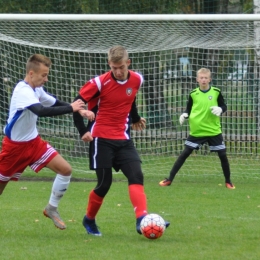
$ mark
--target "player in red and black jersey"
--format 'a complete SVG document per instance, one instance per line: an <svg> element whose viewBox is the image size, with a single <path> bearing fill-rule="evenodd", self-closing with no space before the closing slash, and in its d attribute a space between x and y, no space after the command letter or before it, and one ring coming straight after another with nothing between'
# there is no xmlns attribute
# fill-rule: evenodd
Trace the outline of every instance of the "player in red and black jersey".
<svg viewBox="0 0 260 260"><path fill-rule="evenodd" d="M94 163L92 159L93 157L92 153L93 147L92 148L93 142L92 143L93 139L91 132L92 126L94 125L95 121L88 121L88 123L86 127L84 123L81 116L77 113L77 115L75 112L74 117L74 121L80 133L81 138L86 142L89 142L89 166L91 170L96 170L93 166ZM146 128L146 120L139 115L137 109L136 103L134 100L129 116L129 126L127 132L127 133L130 137L130 128L133 130L140 131ZM98 98L96 98L89 103L88 102L88 107L90 111L94 112L95 117L98 109ZM113 168L118 172L121 168L115 164L113 164Z"/></svg>
<svg viewBox="0 0 260 260"><path fill-rule="evenodd" d="M140 224L141 220L147 213L147 204L143 184L143 174L141 168L141 161L139 156L130 137L130 112L135 103L136 95L143 82L143 78L140 74L128 69L131 62L125 49L121 46L115 46L110 49L108 53L108 63L111 70L88 81L80 90L79 95L76 99L81 99L88 104L88 109L93 111L93 104L97 105L96 118L91 130L91 135L93 139L91 146L91 167L96 170L97 180L97 185L90 193L86 214L83 219L83 224L89 234L101 236L96 224L95 219L105 196L109 190L112 183L112 167L116 165L128 179L128 187L130 199L134 209L136 218L136 226L137 232L141 234L140 229ZM80 115L81 111L73 115L74 121L77 128L83 141L89 141L89 134L88 129L84 124L83 119ZM145 119L141 118L134 124L137 129L139 124L141 128L145 123Z"/></svg>

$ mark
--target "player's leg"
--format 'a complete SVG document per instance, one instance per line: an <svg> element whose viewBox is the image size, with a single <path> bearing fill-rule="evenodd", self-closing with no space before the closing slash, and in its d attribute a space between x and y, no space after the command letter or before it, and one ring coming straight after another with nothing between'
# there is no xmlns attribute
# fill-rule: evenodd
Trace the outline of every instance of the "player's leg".
<svg viewBox="0 0 260 260"><path fill-rule="evenodd" d="M30 149L31 161L29 165L35 172L39 172L43 167L47 167L56 173L55 179L53 183L52 189L48 205L46 207L43 212L45 216L49 217L53 221L55 226L60 229L64 229L66 228L65 224L60 217L57 208L60 201L67 189L70 182L71 174L71 167L67 161L61 156L58 153L49 143L43 140L39 136L35 139L34 139Z"/></svg>
<svg viewBox="0 0 260 260"><path fill-rule="evenodd" d="M135 161L127 163L121 165L121 169L124 175L127 177L128 181L128 188L130 200L134 209L136 220L136 229L139 234L141 234L140 225L141 221L145 215L147 215L148 211L147 210L147 203L146 196L143 183L144 181L143 172L142 174L140 159L139 161ZM167 228L170 224L167 220L166 222L166 226Z"/></svg>
<svg viewBox="0 0 260 260"><path fill-rule="evenodd" d="M129 197L133 207L135 213L136 221L136 230L140 235L140 224L141 220L147 213L147 206L146 195L144 191L144 187L143 184L144 180L143 173L141 169L141 161L137 151L132 141L133 140L124 140L120 142L120 149L117 150L116 156L114 160L114 165L121 169L121 170L128 180L128 187Z"/></svg>
<svg viewBox="0 0 260 260"><path fill-rule="evenodd" d="M230 167L226 152L226 149L222 150L219 150L218 153L219 158L221 162L221 165L225 179L225 184L227 188L231 189L235 189L235 187L232 183L231 180L231 176Z"/></svg>
<svg viewBox="0 0 260 260"><path fill-rule="evenodd" d="M193 149L188 146L185 146L184 150L182 152L175 162L170 172L169 177L164 179L164 180L159 183L160 186L170 186L173 180L180 169L185 162L188 157L189 157L193 150Z"/></svg>
<svg viewBox="0 0 260 260"><path fill-rule="evenodd" d="M127 163L121 165L121 170L128 180L128 189L130 200L133 206L135 213L136 218L138 218L142 216L147 214L147 205L146 196L144 191L143 180L143 174L141 169L141 165L140 161L135 161Z"/></svg>
<svg viewBox="0 0 260 260"><path fill-rule="evenodd" d="M139 234L141 234L140 227L140 223L143 217L148 214L147 209L147 204L146 195L144 191L143 180L143 174L141 169L141 165L140 161L134 161L132 162L126 163L122 165L121 166L121 170L128 180L128 187L129 197L133 207L135 213L136 221L136 229Z"/></svg>
<svg viewBox="0 0 260 260"><path fill-rule="evenodd" d="M97 184L95 188L91 191L89 195L87 208L86 210L86 214L83 219L83 225L86 229L87 233L93 235L97 236L101 236L101 234L97 227L95 219L101 206L102 206L103 200L105 196L109 190L112 183L112 168L99 168L97 169L96 170L97 180Z"/></svg>
<svg viewBox="0 0 260 260"><path fill-rule="evenodd" d="M2 142L2 149L0 153L0 195L2 194L5 188L10 180L14 181L18 181L19 178L29 163L28 158L28 149L31 145L31 142L19 144L18 142L14 142L9 139L9 138L5 136Z"/></svg>
<svg viewBox="0 0 260 260"><path fill-rule="evenodd" d="M103 202L105 196L109 190L112 183L112 163L114 155L114 143L113 141L101 138L94 138L90 144L89 155L90 169L95 169L97 177L97 184L95 188L90 192L88 199L88 203L86 211L86 216L85 214L83 220L83 224L88 234L96 235L97 236L102 236L98 229L95 218Z"/></svg>
<svg viewBox="0 0 260 260"><path fill-rule="evenodd" d="M67 190L68 187L70 182L72 169L70 165L61 155L57 154L46 166L48 168L52 170L56 173L56 176L52 186L52 189L48 204L45 208L43 213L47 217L51 218L53 221L56 227L60 229L65 229L66 227L65 223L64 222L61 218L57 210L59 202Z"/></svg>
<svg viewBox="0 0 260 260"><path fill-rule="evenodd" d="M235 189L235 187L232 183L231 180L231 176L230 167L226 152L226 148L224 143L222 134L219 134L219 135L212 137L210 137L208 141L210 149L210 151L215 152L217 152L221 163L221 165L225 179L225 184L227 188L231 189Z"/></svg>
<svg viewBox="0 0 260 260"><path fill-rule="evenodd" d="M0 196L2 194L5 188L8 183L9 182L0 182Z"/></svg>
<svg viewBox="0 0 260 260"><path fill-rule="evenodd" d="M207 138L203 137L196 137L189 135L186 141L185 142L185 147L184 149L174 164L170 172L169 177L160 182L159 183L160 186L170 186L173 180L180 169L190 155L194 149L198 149L197 150L207 141Z"/></svg>

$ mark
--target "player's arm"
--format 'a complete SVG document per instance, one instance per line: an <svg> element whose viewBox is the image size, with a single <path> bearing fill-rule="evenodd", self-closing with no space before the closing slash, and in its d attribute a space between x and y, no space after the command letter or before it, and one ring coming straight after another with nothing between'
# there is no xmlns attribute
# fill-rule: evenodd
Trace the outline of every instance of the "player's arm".
<svg viewBox="0 0 260 260"><path fill-rule="evenodd" d="M133 123L134 123L138 122L141 118L139 114L138 115L138 110L136 104L136 97L134 101L132 104L131 111L130 110L130 115L132 122Z"/></svg>
<svg viewBox="0 0 260 260"><path fill-rule="evenodd" d="M188 114L188 117L190 115L192 108L193 104L193 100L190 94L187 102L186 107L186 108L184 112Z"/></svg>
<svg viewBox="0 0 260 260"><path fill-rule="evenodd" d="M222 109L222 113L223 113L227 111L227 105L225 103L224 98L221 92L220 91L218 98L217 103L218 101L218 106Z"/></svg>
<svg viewBox="0 0 260 260"><path fill-rule="evenodd" d="M213 114L217 116L219 116L223 113L227 111L227 107L224 100L223 95L222 96L221 92L219 92L218 101L217 99L218 105L219 106L213 106L210 108L212 113Z"/></svg>
<svg viewBox="0 0 260 260"><path fill-rule="evenodd" d="M76 101L71 104L69 104L65 102L60 101L56 101L54 105L50 107L46 107L44 106L40 103L36 103L29 106L28 109L35 114L40 117L48 117L66 114L71 113L74 111L78 111L79 110L84 109L85 105L83 101L77 100L79 101Z"/></svg>
<svg viewBox="0 0 260 260"><path fill-rule="evenodd" d="M84 119L79 112L74 112L73 114L73 118L74 124L78 131L80 135L81 138L83 135L89 131L90 131L90 128L85 125L84 120ZM83 99L79 94L74 100L74 101L79 100L83 100Z"/></svg>
<svg viewBox="0 0 260 260"><path fill-rule="evenodd" d="M138 130L142 130L146 128L146 120L143 118L138 114L138 110L136 104L136 97L134 101L132 104L131 110L130 113L130 117L132 125L132 129L138 131Z"/></svg>
<svg viewBox="0 0 260 260"><path fill-rule="evenodd" d="M100 94L100 89L97 85L95 79L91 79L83 85L79 92L79 95L74 99L77 100L79 99L82 100L89 105L89 102L93 101L95 103L96 98L98 98ZM82 112L88 113L85 111L78 111L80 112L73 113L73 118L75 126L79 132L80 136L83 141L91 141L92 135L90 139L88 136L90 133L90 127L91 129L93 124L88 124L88 126L85 125ZM95 117L95 112L94 114L91 107L90 109L91 111L87 110L92 113L92 117L90 121L93 121Z"/></svg>
<svg viewBox="0 0 260 260"><path fill-rule="evenodd" d="M51 107L60 106L70 106L70 104L66 102L56 99L56 101L54 105Z"/></svg>
<svg viewBox="0 0 260 260"><path fill-rule="evenodd" d="M185 119L188 119L189 115L190 115L193 103L193 101L191 97L191 96L190 94L187 102L186 108L183 114L182 113L179 119L180 124L182 125L184 123Z"/></svg>

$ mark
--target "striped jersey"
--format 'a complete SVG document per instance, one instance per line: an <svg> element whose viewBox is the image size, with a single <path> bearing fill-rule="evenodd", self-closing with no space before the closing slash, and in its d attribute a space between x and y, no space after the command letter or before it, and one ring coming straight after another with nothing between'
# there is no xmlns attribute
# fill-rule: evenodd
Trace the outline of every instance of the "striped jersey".
<svg viewBox="0 0 260 260"><path fill-rule="evenodd" d="M129 132L129 114L137 93L143 82L143 77L139 73L129 70L128 79L124 81L119 81L115 79L111 71L108 72L94 78L89 81L80 89L79 93L82 98L89 103L94 99L98 98L97 102L98 106L95 122L92 127L91 132L92 136L110 139L121 140L130 139Z"/></svg>

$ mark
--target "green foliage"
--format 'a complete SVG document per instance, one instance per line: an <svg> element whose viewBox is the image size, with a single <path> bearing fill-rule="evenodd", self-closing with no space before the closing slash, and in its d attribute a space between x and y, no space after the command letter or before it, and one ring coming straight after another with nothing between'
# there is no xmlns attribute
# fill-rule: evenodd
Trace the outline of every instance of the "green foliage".
<svg viewBox="0 0 260 260"><path fill-rule="evenodd" d="M82 259L113 260L153 260L176 259L180 260L195 259L207 260L212 259L232 260L253 259L259 259L260 255L259 240L259 200L258 183L251 179L237 182L235 190L229 190L219 184L219 180L215 178L197 178L185 177L176 179L174 184L169 187L160 187L157 182L162 179L156 175L145 178L147 199L150 212L155 212L171 222L170 226L159 240L149 240L137 234L135 230L135 220L133 210L129 200L126 182L114 182L97 217L97 222L103 234L102 238L87 235L81 223L84 214L89 191L96 185L90 182L72 183L60 204L59 211L67 225L67 229L62 231L55 228L51 220L44 217L42 211L48 200L52 182L10 182L5 191L1 196L1 207L0 216L1 220L0 231L1 247L0 260L22 259L33 260L57 259L72 260Z"/></svg>
<svg viewBox="0 0 260 260"><path fill-rule="evenodd" d="M0 0L0 13L47 13L51 14L58 13L56 14L63 13L82 13L82 8L85 4L86 0L83 1L79 0L36 0L38 1L30 0Z"/></svg>
<svg viewBox="0 0 260 260"><path fill-rule="evenodd" d="M53 0L0 0L0 13L35 13L58 14L79 14L83 13L88 14L176 14L180 13L191 14L198 13L196 14L205 13L228 13L229 9L233 14L236 10L247 13L252 13L253 7L253 0L241 0L234 3L226 0L195 0L197 1L189 0L178 1L162 0L135 0L131 1L125 0Z"/></svg>

